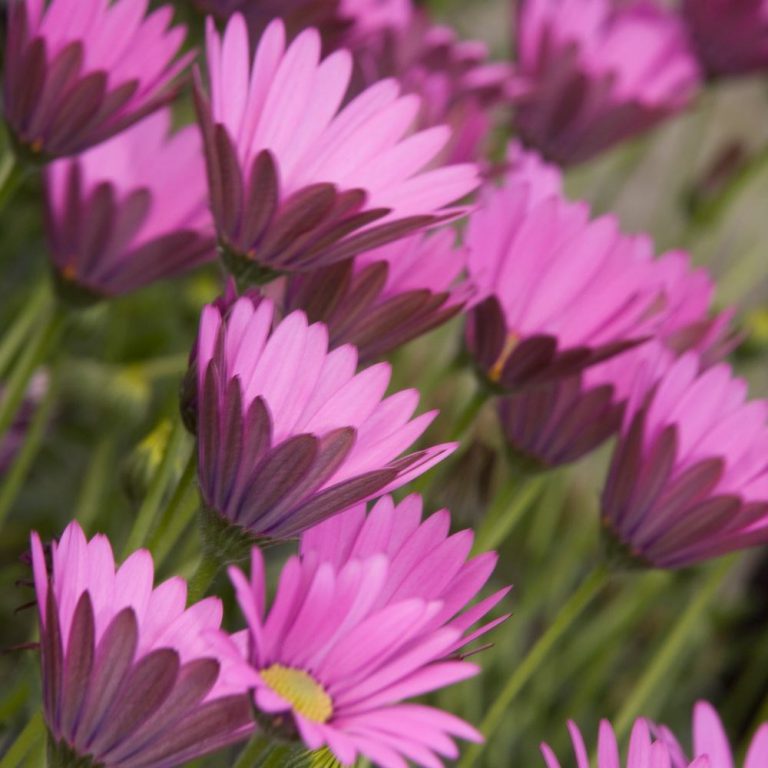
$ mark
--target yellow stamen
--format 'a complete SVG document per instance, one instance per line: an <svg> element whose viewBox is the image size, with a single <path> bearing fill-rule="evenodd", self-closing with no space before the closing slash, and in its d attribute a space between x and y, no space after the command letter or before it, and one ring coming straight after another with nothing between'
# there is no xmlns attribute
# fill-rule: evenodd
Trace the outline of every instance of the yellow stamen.
<svg viewBox="0 0 768 768"><path fill-rule="evenodd" d="M502 375L504 367L511 356L519 341L519 337L515 333L510 333L506 340L503 348L499 356L494 364L491 368L488 375L491 381L498 383Z"/></svg>
<svg viewBox="0 0 768 768"><path fill-rule="evenodd" d="M64 279L70 281L74 281L77 276L76 268L72 264L68 264L61 269L61 274Z"/></svg>
<svg viewBox="0 0 768 768"><path fill-rule="evenodd" d="M293 710L307 719L319 723L323 723L329 720L333 712L333 706L331 698L322 686L310 675L302 670L290 668L278 664L274 664L260 673L262 680L276 693L291 704Z"/></svg>

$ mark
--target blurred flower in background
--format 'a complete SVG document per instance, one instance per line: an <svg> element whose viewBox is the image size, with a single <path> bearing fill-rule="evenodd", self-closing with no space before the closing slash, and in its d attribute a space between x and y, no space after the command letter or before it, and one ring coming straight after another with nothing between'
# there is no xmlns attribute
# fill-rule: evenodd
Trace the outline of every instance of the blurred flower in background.
<svg viewBox="0 0 768 768"><path fill-rule="evenodd" d="M12 464L25 439L27 432L36 411L48 390L49 382L47 372L40 370L32 379L28 387L21 405L9 430L0 440L0 477L4 474ZM0 403L4 395L4 387L0 383Z"/></svg>
<svg viewBox="0 0 768 768"><path fill-rule="evenodd" d="M207 188L200 136L196 127L189 126L171 134L171 112L163 109L99 146L79 156L53 162L45 170L47 229L57 280L66 298L87 301L127 293L160 279L172 277L215 258L215 237L207 197Z"/></svg>
<svg viewBox="0 0 768 768"><path fill-rule="evenodd" d="M525 143L541 152L547 159L565 165L583 162L623 141L644 132L689 106L699 87L699 69L684 26L676 14L648 0L624 4L608 0L526 0L520 3L516 31L517 64L512 85L516 129Z"/></svg>
<svg viewBox="0 0 768 768"><path fill-rule="evenodd" d="M741 75L760 72L768 69L768 2L763 0L682 0L682 10L703 69L710 77Z"/></svg>
<svg viewBox="0 0 768 768"><path fill-rule="evenodd" d="M170 27L174 10L167 4L147 15L149 0L19 0L9 3L9 13L3 87L4 115L16 142L25 154L35 159L48 160L81 152L115 135L171 99L176 94L172 83L190 62L194 53L177 57L185 37L185 30L182 26Z"/></svg>

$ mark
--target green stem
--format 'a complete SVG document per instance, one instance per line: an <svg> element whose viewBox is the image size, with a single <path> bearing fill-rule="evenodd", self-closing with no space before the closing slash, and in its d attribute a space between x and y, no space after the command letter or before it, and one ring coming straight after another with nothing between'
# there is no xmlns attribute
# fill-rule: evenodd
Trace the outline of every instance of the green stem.
<svg viewBox="0 0 768 768"><path fill-rule="evenodd" d="M559 612L555 621L541 636L518 666L494 701L481 724L480 730L489 741L500 724L505 713L514 699L543 663L557 642L573 624L597 595L608 580L609 571L603 566L597 565ZM477 764L477 759L482 749L482 745L472 745L459 764L463 768L468 768Z"/></svg>
<svg viewBox="0 0 768 768"><path fill-rule="evenodd" d="M262 765L264 761L274 749L275 743L267 737L262 732L257 732L246 745L240 753L233 768L255 768Z"/></svg>
<svg viewBox="0 0 768 768"><path fill-rule="evenodd" d="M500 490L478 529L475 540L474 551L481 552L497 548L509 535L513 529L543 490L546 483L546 474L524 477L514 473Z"/></svg>
<svg viewBox="0 0 768 768"><path fill-rule="evenodd" d="M0 768L18 768L24 759L35 745L38 741L42 741L45 737L45 727L42 715L39 711L30 720L6 753L0 762Z"/></svg>
<svg viewBox="0 0 768 768"><path fill-rule="evenodd" d="M87 533L97 518L107 482L114 461L115 445L115 437L109 433L100 438L93 452L77 503L75 517Z"/></svg>
<svg viewBox="0 0 768 768"><path fill-rule="evenodd" d="M13 505L43 442L44 435L57 397L55 381L51 380L43 400L38 406L26 433L23 443L11 466L6 473L0 484L0 527L1 527Z"/></svg>
<svg viewBox="0 0 768 768"><path fill-rule="evenodd" d="M33 290L31 294L25 301L21 310L15 317L11 325L4 333L0 342L0 375L5 373L13 358L17 353L40 317L51 303L52 297L49 281L46 275Z"/></svg>
<svg viewBox="0 0 768 768"><path fill-rule="evenodd" d="M153 555L156 568L163 562L187 526L193 519L195 513L199 506L199 497L195 483L197 467L196 463L197 455L192 445L189 450L189 455L184 470L175 490L164 510L155 530L149 539L147 545Z"/></svg>
<svg viewBox="0 0 768 768"><path fill-rule="evenodd" d="M221 563L219 559L210 553L203 551L195 571L188 583L188 605L196 602L204 596L220 571Z"/></svg>
<svg viewBox="0 0 768 768"><path fill-rule="evenodd" d="M471 398L460 413L455 421L448 438L451 442L455 441L460 442L474 422L476 417L490 397L490 393L485 387L478 387Z"/></svg>
<svg viewBox="0 0 768 768"><path fill-rule="evenodd" d="M29 342L25 350L17 360L7 381L7 386L0 401L0 439L4 436L12 424L19 408L27 391L29 383L35 371L45 362L63 330L65 315L58 308L54 308Z"/></svg>
<svg viewBox="0 0 768 768"><path fill-rule="evenodd" d="M164 496L166 492L178 459L186 440L186 433L178 418L174 424L163 458L159 465L139 510L124 550L125 557L146 543L154 525Z"/></svg>
<svg viewBox="0 0 768 768"><path fill-rule="evenodd" d="M703 585L696 588L696 594L686 610L678 619L671 632L665 636L659 650L630 695L626 700L615 721L615 731L619 741L627 733L635 720L640 715L660 685L669 686L671 672L678 659L700 627L701 621L712 600L716 595L733 562L733 558L725 558L711 570Z"/></svg>
<svg viewBox="0 0 768 768"><path fill-rule="evenodd" d="M189 366L189 355L185 352L184 354L172 355L150 359L140 363L132 364L126 366L126 371L131 374L135 374L140 376L145 379L152 380L180 377L185 374Z"/></svg>
<svg viewBox="0 0 768 768"><path fill-rule="evenodd" d="M28 169L24 164L19 162L16 155L12 149L7 149L0 164L0 210L2 210L13 197L19 189L28 173Z"/></svg>

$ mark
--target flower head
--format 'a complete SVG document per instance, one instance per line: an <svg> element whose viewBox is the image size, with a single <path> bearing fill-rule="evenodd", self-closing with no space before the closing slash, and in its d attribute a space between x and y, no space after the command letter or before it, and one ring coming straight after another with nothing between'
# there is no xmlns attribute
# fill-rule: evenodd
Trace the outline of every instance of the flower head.
<svg viewBox="0 0 768 768"><path fill-rule="evenodd" d="M443 445L400 456L425 430L436 414L432 412L411 418L418 402L418 393L411 389L383 398L391 375L389 365L379 363L356 374L357 354L351 345L328 351L328 332L324 324L309 325L303 312L293 312L272 330L274 307L268 299L256 304L249 296L239 299L225 318L214 304L203 310L197 351L199 472L201 489L206 506L227 522L259 537L282 538L294 536L312 525L355 504L402 485L443 459L455 446Z"/></svg>
<svg viewBox="0 0 768 768"><path fill-rule="evenodd" d="M695 353L687 353L672 365L646 399L630 404L602 498L603 519L609 541L634 559L658 567L678 567L768 541L768 403L760 400L746 402L747 383L734 377L728 365L720 364L703 371Z"/></svg>
<svg viewBox="0 0 768 768"><path fill-rule="evenodd" d="M604 720L600 722L597 756L597 768L674 768L721 768L704 757L698 758L689 764L673 762L673 749L664 738L654 738L650 724L645 719L638 719L633 726L626 763L622 763L615 734L610 724ZM578 728L573 722L568 722L577 768L590 768L590 761L584 740ZM541 750L548 768L561 768L561 765L551 748L545 744L541 744Z"/></svg>
<svg viewBox="0 0 768 768"><path fill-rule="evenodd" d="M300 308L311 322L323 322L328 328L331 348L347 343L357 347L360 362L369 362L445 322L460 312L470 295L469 286L458 279L466 264L466 249L454 245L455 235L450 229L431 236L417 234L359 255L355 258L311 272L293 275L274 282L263 291L278 303L285 315Z"/></svg>
<svg viewBox="0 0 768 768"><path fill-rule="evenodd" d="M517 129L527 144L536 148L551 160L564 164L582 162L620 142L648 130L664 119L684 109L691 101L700 83L696 59L689 46L685 28L676 14L649 1L622 4L607 0L529 0L521 5L517 27L518 68L513 86Z"/></svg>
<svg viewBox="0 0 768 768"><path fill-rule="evenodd" d="M137 765L153 768L176 766L248 736L253 727L247 691L253 684L253 675L236 654L220 655L222 607L218 599L208 598L185 609L186 583L175 577L153 589L153 563L147 550L138 550L116 569L109 541L100 534L88 541L76 522L68 526L59 542L52 545L52 572L49 578L43 547L36 533L31 534L32 558L40 621L44 716L55 748L110 768L126 768Z"/></svg>
<svg viewBox="0 0 768 768"><path fill-rule="evenodd" d="M478 731L446 712L403 701L475 675L479 669L455 655L458 649L503 619L485 625L471 635L465 633L507 593L505 589L464 611L488 578L497 559L491 553L467 560L472 542L471 531L448 536L449 520L445 510L421 521L421 499L410 497L396 507L390 498L380 500L367 517L362 506L331 519L303 535L300 555L285 565L271 610L266 610L263 557L254 549L250 584L236 568L230 571L250 632L249 660L259 675L254 701L266 717L287 712L306 745L314 749L326 744L343 764L352 764L360 753L384 768L401 768L407 759L424 766L439 765L437 755L455 758L458 752L452 737L480 740Z"/></svg>
<svg viewBox="0 0 768 768"><path fill-rule="evenodd" d="M683 0L682 10L702 66L709 76L741 75L765 70L768 66L768 2L764 0L742 0L738 3L731 0Z"/></svg>
<svg viewBox="0 0 768 768"><path fill-rule="evenodd" d="M49 159L81 152L113 136L169 100L173 94L172 82L190 61L192 54L175 59L186 35L183 27L170 27L173 11L170 5L163 6L147 15L148 0L19 0L10 3L4 78L4 114L17 143L33 156Z"/></svg>
<svg viewBox="0 0 768 768"><path fill-rule="evenodd" d="M700 760L708 760L707 768L734 768L731 746L720 719L714 707L704 701L699 701L695 706L693 716L693 758ZM768 764L768 723L764 723L758 729L751 742L742 768L762 768ZM674 768L685 768L688 762L684 752L674 736L667 728L662 727L658 730L669 745Z"/></svg>
<svg viewBox="0 0 768 768"><path fill-rule="evenodd" d="M215 240L207 199L207 190L199 134L195 127L187 127L170 136L171 116L169 110L160 110L112 139L77 157L55 161L45 169L47 225L53 260L60 286L70 293L77 292L84 297L97 298L127 293L156 280L176 275L215 257Z"/></svg>
<svg viewBox="0 0 768 768"><path fill-rule="evenodd" d="M466 240L470 255L467 267L477 291L468 323L467 341L479 367L491 384L509 393L564 379L645 341L665 326L678 327L692 314L683 297L686 290L701 290L699 281L680 273L678 255L672 253L655 260L652 240L645 235L624 236L615 217L607 216L591 220L586 204L567 201L560 192L561 180L559 172L513 148L512 167L500 188L488 187L481 206L471 215ZM696 296L696 308L703 302Z"/></svg>
<svg viewBox="0 0 768 768"><path fill-rule="evenodd" d="M450 130L443 126L407 135L420 106L416 97L400 95L396 81L382 81L341 107L351 77L351 54L341 50L320 61L321 41L316 29L305 30L287 47L284 26L279 20L272 22L261 37L252 67L244 18L236 14L229 22L222 40L210 22L207 41L210 101L197 83L196 97L207 157L212 208L226 264L242 280L261 281L280 272L306 271L351 257L463 212L445 207L477 187L476 169L471 164L424 170L450 139Z"/></svg>

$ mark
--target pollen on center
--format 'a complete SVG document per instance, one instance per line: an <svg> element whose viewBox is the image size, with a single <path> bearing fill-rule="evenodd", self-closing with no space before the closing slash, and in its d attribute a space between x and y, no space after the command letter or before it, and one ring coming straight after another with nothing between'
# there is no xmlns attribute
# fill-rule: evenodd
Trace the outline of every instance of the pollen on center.
<svg viewBox="0 0 768 768"><path fill-rule="evenodd" d="M291 704L293 710L305 718L314 722L323 723L330 719L333 712L332 700L321 684L305 671L282 666L278 664L274 664L268 668L260 672L260 677L272 690Z"/></svg>

